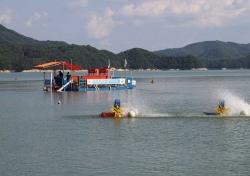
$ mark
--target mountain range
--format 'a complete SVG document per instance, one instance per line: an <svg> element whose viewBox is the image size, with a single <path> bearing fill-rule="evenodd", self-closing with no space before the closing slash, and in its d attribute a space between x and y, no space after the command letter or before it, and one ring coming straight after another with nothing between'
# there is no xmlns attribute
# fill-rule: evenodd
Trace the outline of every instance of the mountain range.
<svg viewBox="0 0 250 176"><path fill-rule="evenodd" d="M194 43L186 46L182 48L168 49L156 51L156 53L159 53L168 56L177 56L192 55L201 59L209 60L214 59L236 59L243 58L250 54L250 44L239 44L231 42L213 41L203 41L205 42Z"/></svg>
<svg viewBox="0 0 250 176"><path fill-rule="evenodd" d="M231 68L250 68L250 44L239 44L231 42L213 41L208 41L190 44L182 48L167 49L151 52L141 48L133 48L117 54L111 52L106 50L99 50L89 45L82 45L68 44L62 41L40 41L27 37L7 28L0 24L0 70L8 70L21 71L27 69L31 69L35 65L50 61L61 60L70 61L72 60L74 64L81 66L85 69L88 68L97 68L106 67L110 61L111 67L120 68L124 68L124 60L126 59L128 64L128 68L133 69L145 69L149 68L154 69L186 69L206 67L210 69L221 69L222 67Z"/></svg>

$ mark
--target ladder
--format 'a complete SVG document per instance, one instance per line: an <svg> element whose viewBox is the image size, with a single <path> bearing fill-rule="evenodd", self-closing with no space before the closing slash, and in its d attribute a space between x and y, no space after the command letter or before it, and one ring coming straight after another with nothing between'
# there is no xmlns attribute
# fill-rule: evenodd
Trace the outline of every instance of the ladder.
<svg viewBox="0 0 250 176"><path fill-rule="evenodd" d="M70 80L64 85L59 89L56 91L60 92L71 83L73 83L73 79Z"/></svg>

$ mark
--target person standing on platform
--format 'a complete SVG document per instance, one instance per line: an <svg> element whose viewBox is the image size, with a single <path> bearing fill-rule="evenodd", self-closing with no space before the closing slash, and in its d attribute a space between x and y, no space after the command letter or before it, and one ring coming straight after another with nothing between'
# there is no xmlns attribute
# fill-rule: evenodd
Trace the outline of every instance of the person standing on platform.
<svg viewBox="0 0 250 176"><path fill-rule="evenodd" d="M71 76L69 72L68 71L66 76L67 78L67 82L69 82L71 78Z"/></svg>

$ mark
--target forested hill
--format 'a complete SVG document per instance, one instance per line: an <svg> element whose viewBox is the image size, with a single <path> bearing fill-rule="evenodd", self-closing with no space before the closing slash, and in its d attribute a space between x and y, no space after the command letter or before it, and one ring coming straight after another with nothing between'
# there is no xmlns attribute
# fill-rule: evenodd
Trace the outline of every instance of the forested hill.
<svg viewBox="0 0 250 176"><path fill-rule="evenodd" d="M215 60L222 59L236 59L243 58L249 55L250 55L250 44L239 44L231 42L213 41L203 41L205 42L194 43L181 48L168 49L156 51L155 53L162 54L166 56L179 56L192 55L199 58L207 60L212 60L217 59Z"/></svg>
<svg viewBox="0 0 250 176"><path fill-rule="evenodd" d="M40 41L33 39L29 37L24 36L12 30L8 29L2 25L0 23L0 43L1 45L8 44L15 44L32 45L58 45L56 46L60 45L60 46L64 45L68 45L68 44L64 42L46 41Z"/></svg>
<svg viewBox="0 0 250 176"><path fill-rule="evenodd" d="M39 41L22 35L12 30L10 30L1 25L0 26L0 70L10 70L21 71L27 69L31 69L35 65L43 63L50 61L69 61L73 60L74 64L79 65L86 69L92 67L107 67L108 63L108 59L110 59L112 64L117 67L121 68L121 59L117 59L116 55L111 52L103 50L99 50L93 47L89 46L70 45L65 42L53 41Z"/></svg>
<svg viewBox="0 0 250 176"><path fill-rule="evenodd" d="M100 50L88 45L84 46L76 45L70 45L64 42L50 41L39 41L22 35L12 30L10 30L1 25L0 26L0 70L10 70L21 71L27 69L31 69L35 65L51 61L59 60L68 61L73 61L73 63L82 67L85 69L90 68L96 68L107 67L110 59L111 67L120 68L124 68L124 61L126 58L128 63L127 68L134 69L146 69L150 68L167 69L173 68L180 69L187 69L203 67L204 65L200 60L192 56L178 57L169 57L163 56L141 49L133 49L117 54L115 54L106 50Z"/></svg>
<svg viewBox="0 0 250 176"><path fill-rule="evenodd" d="M146 50L138 48L134 48L129 50L122 52L118 54L119 57L124 58L128 60L128 66L133 69L145 69L149 68L160 69L183 69L201 68L205 67L205 64L199 59L191 55L176 57L170 57L164 56L150 52Z"/></svg>
<svg viewBox="0 0 250 176"><path fill-rule="evenodd" d="M229 68L229 69L250 68L250 44L239 44L231 42L213 41L206 41L204 42L194 43L186 46L182 48L168 49L163 50L155 51L155 53L164 55L165 56L173 56L177 57L189 55L189 54L194 56L197 58L201 59L203 63L205 63L206 67L210 69L214 69Z"/></svg>
<svg viewBox="0 0 250 176"><path fill-rule="evenodd" d="M12 30L6 28L0 24L0 70L9 70L20 71L28 69L32 69L34 65L41 64L50 61L73 61L73 63L80 66L84 69L91 68L100 68L107 67L110 59L111 67L120 68L124 68L124 60L126 59L128 63L127 68L134 69L186 69L206 67L212 69L219 69L223 67L230 68L250 68L249 45L240 45L233 43L226 43L228 47L225 49L223 42L216 42L217 50L213 49L214 42L208 42L190 45L181 49L174 49L152 52L139 48L135 48L116 54L106 50L100 50L88 45L81 45L67 44L66 42L58 41L40 41L22 35ZM171 54L164 55L163 51L170 52ZM230 61L228 59L230 55L234 55ZM222 58L217 56L222 53L224 53Z"/></svg>

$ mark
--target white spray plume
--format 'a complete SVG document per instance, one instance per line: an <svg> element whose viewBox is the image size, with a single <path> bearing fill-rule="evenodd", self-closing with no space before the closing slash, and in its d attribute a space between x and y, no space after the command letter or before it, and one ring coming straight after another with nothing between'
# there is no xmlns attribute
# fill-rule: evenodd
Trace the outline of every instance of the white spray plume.
<svg viewBox="0 0 250 176"><path fill-rule="evenodd" d="M218 93L218 98L221 99L225 100L225 105L229 108L230 112L230 115L238 115L242 114L243 111L244 113L244 115L249 116L250 114L250 106L242 97L238 96L231 92L227 90L219 90Z"/></svg>

